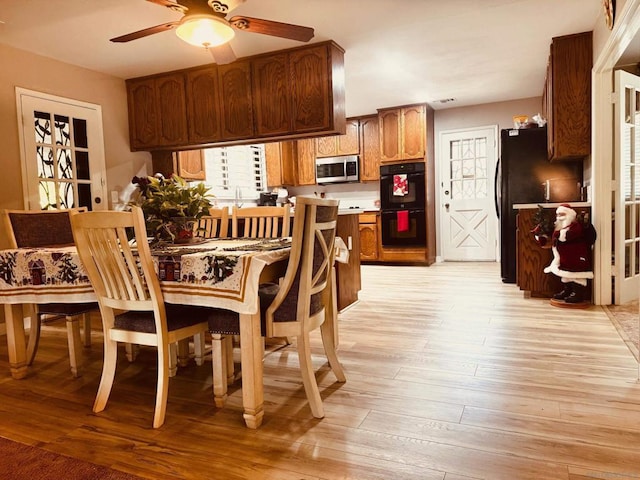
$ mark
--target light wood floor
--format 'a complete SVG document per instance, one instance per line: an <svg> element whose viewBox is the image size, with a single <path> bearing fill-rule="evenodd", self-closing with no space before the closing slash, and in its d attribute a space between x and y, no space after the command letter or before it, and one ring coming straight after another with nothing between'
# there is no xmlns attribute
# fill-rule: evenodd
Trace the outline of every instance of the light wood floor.
<svg viewBox="0 0 640 480"><path fill-rule="evenodd" d="M153 479L418 479L422 480L513 479L640 479L640 387L636 362L602 309L570 310L554 308L542 299L525 299L516 286L501 284L497 263L448 263L424 267L364 266L361 301L340 316L340 355L348 377L346 384L336 384L321 355L314 356L327 416L320 421L311 417L297 369L297 356L293 347L268 352L265 358L265 421L257 432L244 427L241 416L241 390L234 384L226 409L216 409L212 402L210 365L184 367L170 383L166 422L160 430L151 429L155 382L155 352L145 350L134 364L128 364L123 354L107 410L95 416L91 411L101 368L101 343L85 353L85 375L74 381L68 369L64 330L47 328L43 333L39 354L28 379L17 381L10 378L5 341L0 348L0 435ZM317 335L315 354L320 353Z"/></svg>

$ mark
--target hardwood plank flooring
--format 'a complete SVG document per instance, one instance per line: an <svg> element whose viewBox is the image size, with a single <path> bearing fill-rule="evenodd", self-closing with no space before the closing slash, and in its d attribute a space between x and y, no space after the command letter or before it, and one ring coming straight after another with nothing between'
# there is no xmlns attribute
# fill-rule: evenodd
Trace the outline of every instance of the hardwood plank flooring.
<svg viewBox="0 0 640 480"><path fill-rule="evenodd" d="M84 376L74 380L69 372L64 325L44 327L37 359L26 379L15 381L9 375L6 341L0 342L0 435L151 479L306 479L537 480L640 479L640 389L638 364L601 307L577 310L553 308L545 299L526 299L516 286L501 284L498 263L443 263L431 267L363 265L361 301L340 315L340 356L347 375L347 383L337 384L324 359L318 333L313 332L314 362L326 412L325 419L313 419L303 392L295 346L270 346L265 355L265 419L257 432L243 427L240 382L232 385L225 409L213 407L211 365L182 367L170 383L166 422L162 429L151 429L155 388L155 351L143 349L134 364L121 355L112 394L105 411L94 415L91 409L99 381L102 358L98 318L94 323L94 345L84 351Z"/></svg>

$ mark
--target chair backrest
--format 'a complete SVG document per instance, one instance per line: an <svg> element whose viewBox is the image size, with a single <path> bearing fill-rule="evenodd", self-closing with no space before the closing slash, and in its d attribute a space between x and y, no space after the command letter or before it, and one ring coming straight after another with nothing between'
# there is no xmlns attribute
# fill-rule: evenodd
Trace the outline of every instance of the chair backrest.
<svg viewBox="0 0 640 480"><path fill-rule="evenodd" d="M155 311L156 333L167 336L166 315L163 297L149 248L143 213L139 207L133 206L130 211L100 211L72 214L71 222L78 253L99 301L104 321L106 312L107 322L113 318L113 310ZM135 237L135 247L131 246L127 233L133 230Z"/></svg>
<svg viewBox="0 0 640 480"><path fill-rule="evenodd" d="M290 209L289 204L281 207L271 206L265 206L247 207L239 208L234 206L232 210L232 237L259 238L266 238L285 237L289 236L290 228Z"/></svg>
<svg viewBox="0 0 640 480"><path fill-rule="evenodd" d="M228 236L229 220L229 211L227 206L220 208L213 207L209 209L209 215L207 216L201 217L196 225L196 229L195 236L203 238L223 238Z"/></svg>
<svg viewBox="0 0 640 480"><path fill-rule="evenodd" d="M70 212L86 212L86 206L72 209L46 210L1 210L2 226L7 244L7 248L31 248L69 246L74 244L70 220Z"/></svg>
<svg viewBox="0 0 640 480"><path fill-rule="evenodd" d="M267 336L282 336L295 335L295 328L314 330L324 321L324 306L331 300L329 296L332 269L335 253L334 249L339 201L334 199L323 199L315 197L305 197L297 196L292 235L292 247L286 272L277 295L267 310L265 315Z"/></svg>

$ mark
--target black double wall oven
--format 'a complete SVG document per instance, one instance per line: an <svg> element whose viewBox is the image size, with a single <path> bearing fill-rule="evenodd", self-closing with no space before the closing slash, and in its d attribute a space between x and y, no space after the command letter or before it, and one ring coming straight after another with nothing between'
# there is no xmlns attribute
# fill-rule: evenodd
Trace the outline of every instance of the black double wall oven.
<svg viewBox="0 0 640 480"><path fill-rule="evenodd" d="M408 162L399 164L383 165L380 168L381 235L383 246L388 247L426 246L426 219L425 206L426 202L425 181L425 162Z"/></svg>

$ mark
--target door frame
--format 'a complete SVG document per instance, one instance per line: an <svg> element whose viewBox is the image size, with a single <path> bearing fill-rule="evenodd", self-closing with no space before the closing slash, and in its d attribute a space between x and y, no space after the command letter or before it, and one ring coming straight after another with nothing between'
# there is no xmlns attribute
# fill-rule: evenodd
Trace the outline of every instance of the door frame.
<svg viewBox="0 0 640 480"><path fill-rule="evenodd" d="M25 132L25 113L23 109L23 99L28 97L44 101L53 102L77 108L81 108L94 113L99 124L96 133L97 138L93 139L94 144L91 151L95 157L92 164L95 168L91 170L91 176L96 176L95 188L92 192L92 209L99 210L108 208L106 178L106 166L104 136L102 117L102 109L100 105L44 93L16 86L15 89L18 123L19 142L21 165L23 204L25 209L35 209L36 205L31 205L31 200L29 196L29 184ZM98 197L103 200L98 203L94 200Z"/></svg>
<svg viewBox="0 0 640 480"><path fill-rule="evenodd" d="M499 129L497 124L491 124L480 126L442 130L438 134L435 177L437 180L437 185L436 192L437 196L436 209L436 234L436 241L438 253L436 260L438 262L444 262L443 251L443 241L441 229L442 222L441 215L443 184L442 177L442 171L445 161L442 146L444 135L485 130L493 130L494 163L491 165L487 165L489 178L493 179L500 152L498 146L498 139ZM496 262L500 262L499 233L499 223L496 217L494 225L496 238L495 247L494 245ZM490 191L487 192L488 196L492 203L495 195L495 184L492 180L490 183ZM487 148L491 147L488 143Z"/></svg>
<svg viewBox="0 0 640 480"><path fill-rule="evenodd" d="M627 0L620 12L616 12L616 23L592 68L592 145L590 182L592 195L590 195L593 223L599 236L594 249L594 266L596 274L593 283L593 302L597 305L612 305L613 298L612 277L614 273L611 258L613 247L611 237L612 230L611 219L613 209L612 193L617 187L612 185L612 161L614 153L614 138L613 125L614 119L613 98L614 86L613 71L620 57L640 30L640 0Z"/></svg>

